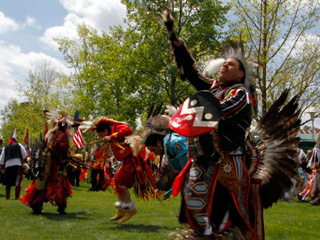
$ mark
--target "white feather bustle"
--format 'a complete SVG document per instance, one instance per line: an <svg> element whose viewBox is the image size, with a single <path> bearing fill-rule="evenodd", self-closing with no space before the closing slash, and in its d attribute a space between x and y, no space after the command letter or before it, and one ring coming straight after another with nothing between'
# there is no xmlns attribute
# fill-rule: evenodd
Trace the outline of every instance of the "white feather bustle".
<svg viewBox="0 0 320 240"><path fill-rule="evenodd" d="M43 112L45 113L45 117L49 125L52 125L52 128L50 128L45 137L45 139L51 139L56 132L57 132L59 128L58 126L60 122L62 125L63 126L67 126L68 130L68 135L70 139L72 139L74 135L76 129L77 128L73 127L74 123L75 123L73 118L70 117L67 109L58 109L60 110L49 112L50 111Z"/></svg>
<svg viewBox="0 0 320 240"><path fill-rule="evenodd" d="M132 147L133 155L136 156L140 153L140 152L144 150L144 141L143 137L139 135L139 132L138 135L134 135L126 136L125 139L126 144L130 145L131 149Z"/></svg>

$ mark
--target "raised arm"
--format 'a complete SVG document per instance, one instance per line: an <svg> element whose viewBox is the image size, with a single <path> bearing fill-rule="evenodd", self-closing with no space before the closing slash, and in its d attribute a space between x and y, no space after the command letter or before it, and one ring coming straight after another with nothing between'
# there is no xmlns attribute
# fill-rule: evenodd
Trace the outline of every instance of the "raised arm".
<svg viewBox="0 0 320 240"><path fill-rule="evenodd" d="M188 79L189 82L198 90L208 90L212 86L213 80L208 78L199 72L194 65L194 60L192 56L188 50L183 40L177 37L174 31L174 20L168 9L163 14L163 22L168 32L168 37L170 41L171 49L173 51L175 59L179 72L180 76L182 80Z"/></svg>

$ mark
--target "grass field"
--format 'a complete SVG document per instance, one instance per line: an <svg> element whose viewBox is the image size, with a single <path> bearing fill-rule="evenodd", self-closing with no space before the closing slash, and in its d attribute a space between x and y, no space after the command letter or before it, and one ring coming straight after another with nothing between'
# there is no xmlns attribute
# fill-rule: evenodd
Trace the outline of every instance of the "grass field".
<svg viewBox="0 0 320 240"><path fill-rule="evenodd" d="M91 240L141 240L148 239L157 240L170 239L169 234L181 226L176 219L176 215L179 209L179 198L175 198L161 202L154 200L150 200L146 202L133 198L136 203L138 214L134 216L131 220L123 224L107 220L116 212L113 204L116 200L116 196L109 192L92 192L88 191L90 187L88 183L80 182L81 186L73 188L74 192L72 198L68 199L67 215L58 215L56 207L47 202L44 206L43 212L40 216L32 214L31 208L24 205L19 201L12 199L6 201L4 193L6 189L1 185L0 196L0 240L43 240L47 239L54 240L66 239ZM265 220L265 224L266 240L277 239L296 239L311 240L320 239L319 225L320 221L320 216L319 207L306 203L301 203L295 200L288 202L280 202L264 212ZM24 181L24 187L31 182L29 181Z"/></svg>

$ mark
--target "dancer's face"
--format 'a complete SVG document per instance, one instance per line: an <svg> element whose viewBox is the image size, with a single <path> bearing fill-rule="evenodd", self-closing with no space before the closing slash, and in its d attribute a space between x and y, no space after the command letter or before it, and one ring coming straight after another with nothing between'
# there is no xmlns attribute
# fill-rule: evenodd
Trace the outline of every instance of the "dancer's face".
<svg viewBox="0 0 320 240"><path fill-rule="evenodd" d="M233 82L240 82L242 78L244 75L244 71L240 70L240 64L238 60L234 58L227 58L222 67L220 68L219 77L220 82L226 83Z"/></svg>
<svg viewBox="0 0 320 240"><path fill-rule="evenodd" d="M148 150L152 152L156 155L158 155L158 156L163 154L163 149L162 145L160 141L159 140L157 146L147 146Z"/></svg>
<svg viewBox="0 0 320 240"><path fill-rule="evenodd" d="M101 138L102 138L109 135L109 133L108 129L106 129L102 132L97 132L98 136Z"/></svg>

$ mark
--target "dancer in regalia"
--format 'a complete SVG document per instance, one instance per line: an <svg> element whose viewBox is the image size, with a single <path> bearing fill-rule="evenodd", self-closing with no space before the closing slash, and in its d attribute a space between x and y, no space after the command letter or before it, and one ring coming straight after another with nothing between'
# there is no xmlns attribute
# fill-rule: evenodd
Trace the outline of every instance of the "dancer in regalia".
<svg viewBox="0 0 320 240"><path fill-rule="evenodd" d="M112 221L120 219L118 223L124 223L137 213L134 201L132 201L130 194L129 189L133 187L135 188L135 194L139 197L146 199L150 196L154 198L156 194L155 189L155 181L153 177L152 172L147 163L146 158L146 152L144 148L133 149L130 145L128 140L132 134L132 129L125 123L110 119L106 117L99 117L93 121L93 126L89 129L92 131L96 131L97 133L105 143L110 143L114 155L117 160L122 162L120 167L111 183L114 188L116 193L118 196L118 200L115 204L117 211L115 215L109 219Z"/></svg>
<svg viewBox="0 0 320 240"><path fill-rule="evenodd" d="M157 181L156 185L157 189L167 192L163 195L163 199L166 199L170 197L172 193L172 184L175 178L180 172L188 161L188 148L187 137L178 134L170 129L169 124L170 117L167 115L157 115L148 119L145 124L149 130L145 133L144 139L144 143L148 149L156 155L160 157L160 175Z"/></svg>
<svg viewBox="0 0 320 240"><path fill-rule="evenodd" d="M235 44L225 51L225 57L217 68L216 61L205 69L207 73L213 74L214 69L219 69L219 76L217 80L210 79L198 71L190 54L183 40L177 37L173 29L174 21L168 9L163 16L164 24L168 31L168 36L182 80L187 79L199 92L186 100L172 117L170 121L171 128L178 133L188 137L188 149L189 161L173 183L173 196L177 195L180 190L183 194L182 209L185 220L194 231L184 233L188 239L194 237L209 237L213 239L264 239L263 220L262 209L269 207L281 197L292 185L291 179L296 173L296 164L294 159L297 155L297 142L296 135L300 124L296 98L289 102L287 106L283 107L288 96L287 90L257 125L261 140L266 144L263 170L259 172L262 158L257 150L251 143L248 132L252 119L252 111L255 101L252 94L250 79L250 68L245 53L241 44ZM281 112L282 107L286 110ZM277 150L277 154L272 153Z"/></svg>
<svg viewBox="0 0 320 240"><path fill-rule="evenodd" d="M309 161L308 165L309 165L311 170L312 170L311 174L309 178L308 184L304 190L300 193L298 195L298 199L302 201L307 201L305 200L311 199L311 204L314 205L319 205L320 203L320 133L319 135L318 133L315 147L313 149L312 155Z"/></svg>
<svg viewBox="0 0 320 240"><path fill-rule="evenodd" d="M32 158L37 161L40 167L36 177L33 180L32 184L26 188L26 192L21 199L21 202L30 207L31 207L34 213L38 214L42 212L44 202L50 202L58 207L57 211L61 214L66 214L67 201L67 197L71 196L72 191L67 176L67 168L70 148L69 145L69 141L67 131L72 132L70 129L71 123L66 110L62 110L55 113L46 112L46 116L50 123L53 123L53 128L48 131L44 140L37 142L35 147L32 151Z"/></svg>

